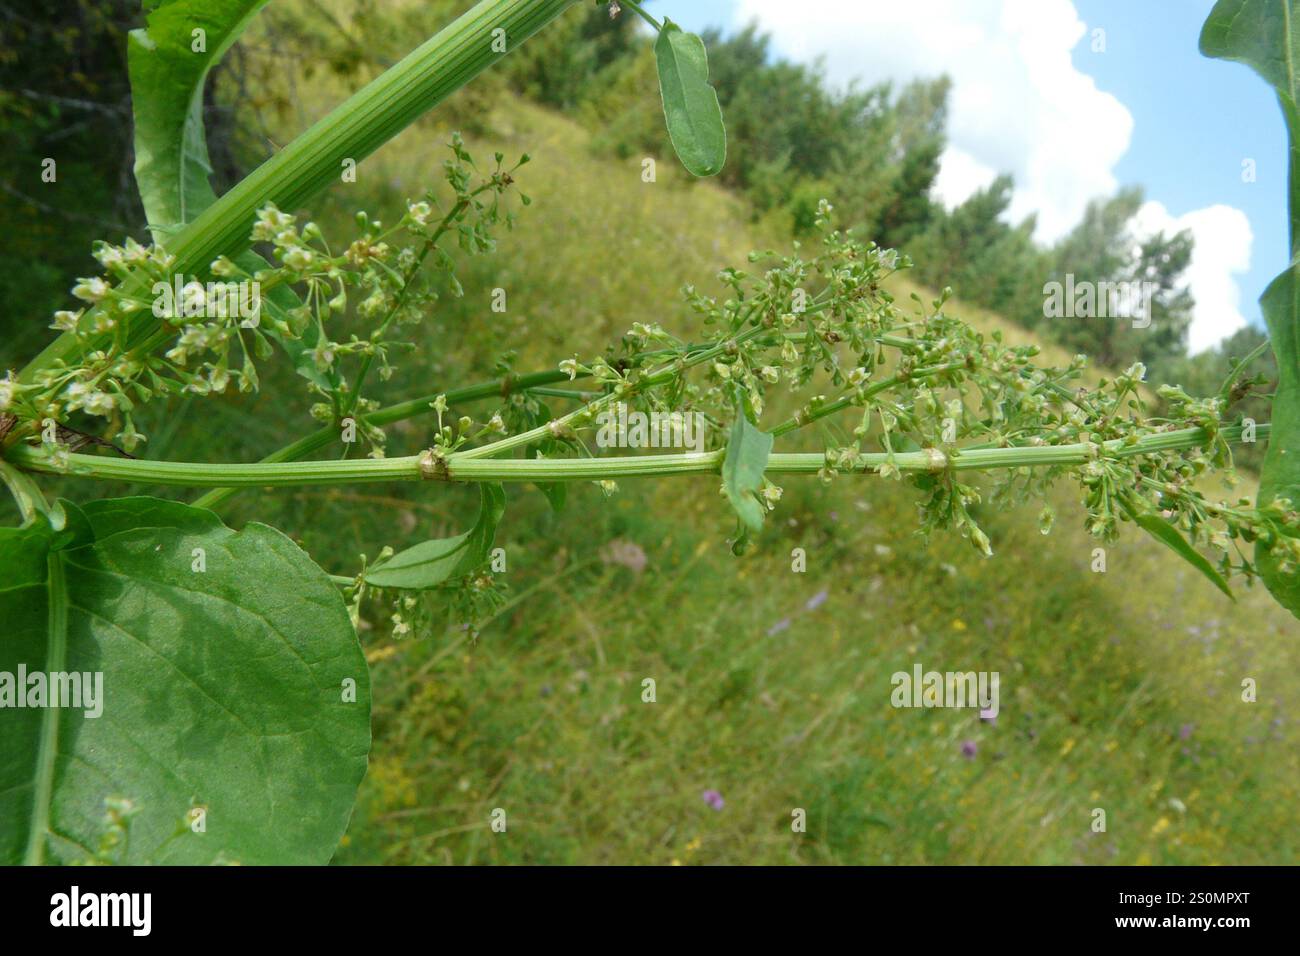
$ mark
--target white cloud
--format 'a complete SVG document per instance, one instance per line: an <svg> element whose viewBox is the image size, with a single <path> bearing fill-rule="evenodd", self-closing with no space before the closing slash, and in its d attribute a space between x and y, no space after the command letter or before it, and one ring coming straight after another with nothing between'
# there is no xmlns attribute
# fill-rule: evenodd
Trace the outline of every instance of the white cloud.
<svg viewBox="0 0 1300 956"><path fill-rule="evenodd" d="M1131 114L1116 97L1098 90L1092 78L1074 69L1070 52L1088 32L1070 0L909 0L905 3L822 0L736 0L736 26L757 20L782 56L805 62L824 55L829 78L840 85L857 79L869 84L948 75L954 80L949 113L949 150L945 153L936 197L949 205L989 182L988 171L1011 173L1017 183L1010 214L1017 221L1032 212L1038 215L1037 239L1050 243L1078 222L1090 198L1115 192L1114 166L1128 149L1133 123Z"/></svg>
<svg viewBox="0 0 1300 956"><path fill-rule="evenodd" d="M1159 231L1171 234L1187 229L1192 232L1194 243L1192 258L1185 276L1196 303L1189 333L1189 353L1195 354L1208 348L1245 326L1247 322L1240 309L1242 294L1234 275L1247 273L1250 266L1253 235L1249 221L1242 210L1219 203L1175 218L1160 202L1148 201L1139 209L1133 225L1139 235L1149 235Z"/></svg>
<svg viewBox="0 0 1300 956"><path fill-rule="evenodd" d="M993 182L997 175L997 170L979 161L966 151L956 147L948 146L941 157L940 169L932 187L932 196L950 210L972 194Z"/></svg>

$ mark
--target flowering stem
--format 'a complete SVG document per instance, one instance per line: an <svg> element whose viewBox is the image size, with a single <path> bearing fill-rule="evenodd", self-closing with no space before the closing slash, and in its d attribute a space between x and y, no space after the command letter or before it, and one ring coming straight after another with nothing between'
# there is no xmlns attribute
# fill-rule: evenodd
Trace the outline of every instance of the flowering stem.
<svg viewBox="0 0 1300 956"><path fill-rule="evenodd" d="M211 262L222 254L232 256L248 246L250 228L258 210L270 202L283 209L298 209L338 178L343 160L360 161L503 56L495 39L503 35L511 51L578 0L483 0L317 122L237 184L168 242L167 251L175 257L174 271L183 274L206 273ZM82 354L103 346L113 333L97 333L87 343L65 331L23 369L18 379L29 383L40 370L62 362L74 365ZM163 331L159 321L146 311L128 332L126 346L149 348Z"/></svg>
<svg viewBox="0 0 1300 956"><path fill-rule="evenodd" d="M877 394L894 388L912 379L929 377L966 368L966 362L954 362L946 364L913 370L906 374L898 374L875 383L863 389L860 396L856 393L847 394L819 406L807 413L801 412L773 428L771 432L772 436L780 436L804 426L855 404L863 404L865 400Z"/></svg>
<svg viewBox="0 0 1300 956"><path fill-rule="evenodd" d="M137 460L69 453L62 468L46 449L22 444L9 451L9 462L27 470L80 477L160 485L200 487L225 486L288 486L422 480L421 456L379 459L221 464ZM726 451L721 449L712 452L580 459L488 460L465 453L449 454L444 480L510 482L603 480L619 478L718 473ZM957 449L864 454L865 464L855 472L872 474L887 462L902 471L972 470L1077 465L1093 459L1097 445L1079 443L1024 447ZM1205 428L1195 427L1146 435L1130 443L1123 439L1104 442L1095 457L1118 459L1201 446L1213 436ZM815 474L827 466L824 453L788 453L771 455L765 472L772 474ZM1243 426L1223 426L1218 433L1229 441L1240 441ZM1266 424L1255 428L1258 439L1267 439L1270 429Z"/></svg>
<svg viewBox="0 0 1300 956"><path fill-rule="evenodd" d="M361 416L360 420L370 425L381 426L429 412L432 402L442 393L451 405L491 397L503 397L542 385L568 380L567 374L556 369L519 376L513 375L449 391L429 394L389 406ZM339 440L340 432L338 425L328 425L262 458L262 463L271 464L298 460ZM237 494L237 488L225 487L207 492L193 503L196 507L215 508Z"/></svg>

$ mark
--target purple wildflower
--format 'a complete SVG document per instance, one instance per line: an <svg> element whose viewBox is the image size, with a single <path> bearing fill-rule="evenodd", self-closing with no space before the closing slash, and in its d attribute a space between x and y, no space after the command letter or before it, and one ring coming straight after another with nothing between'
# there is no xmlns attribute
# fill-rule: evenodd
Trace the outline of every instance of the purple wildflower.
<svg viewBox="0 0 1300 956"><path fill-rule="evenodd" d="M702 798L710 807L716 811L721 811L726 804L720 792L714 789L707 789L702 793Z"/></svg>
<svg viewBox="0 0 1300 956"><path fill-rule="evenodd" d="M811 611L815 610L823 604L829 597L827 589L822 589L808 599L805 605L806 610Z"/></svg>
<svg viewBox="0 0 1300 956"><path fill-rule="evenodd" d="M767 631L767 636L773 636L789 628L792 620L788 617L784 617L773 624Z"/></svg>
<svg viewBox="0 0 1300 956"><path fill-rule="evenodd" d="M977 745L975 741L971 740L967 740L962 743L961 748L961 754L968 759L974 759L977 754Z"/></svg>

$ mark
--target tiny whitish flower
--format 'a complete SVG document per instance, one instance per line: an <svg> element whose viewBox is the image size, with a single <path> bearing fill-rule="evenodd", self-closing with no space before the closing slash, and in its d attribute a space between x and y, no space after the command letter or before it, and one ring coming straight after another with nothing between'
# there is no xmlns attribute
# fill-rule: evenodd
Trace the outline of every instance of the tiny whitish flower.
<svg viewBox="0 0 1300 956"><path fill-rule="evenodd" d="M223 255L212 262L210 266L210 271L215 275L221 277L231 277L237 275L239 271L237 266L227 257Z"/></svg>
<svg viewBox="0 0 1300 956"><path fill-rule="evenodd" d="M858 386L864 383L868 377L868 373L864 367L859 366L850 371L848 375L848 380L851 385Z"/></svg>
<svg viewBox="0 0 1300 956"><path fill-rule="evenodd" d="M431 407L440 415L446 412L448 407L446 396L445 394L439 394L431 404Z"/></svg>
<svg viewBox="0 0 1300 956"><path fill-rule="evenodd" d="M252 234L253 239L261 241L270 241L279 233L292 226L295 220L293 215L281 212L274 204L268 204L258 211L257 218Z"/></svg>
<svg viewBox="0 0 1300 956"><path fill-rule="evenodd" d="M762 491L762 496L769 507L774 507L781 498L784 490L778 486L769 484L764 487Z"/></svg>
<svg viewBox="0 0 1300 956"><path fill-rule="evenodd" d="M559 364L559 370L567 374L570 380L574 380L578 371L578 363L575 355L575 358L562 360Z"/></svg>
<svg viewBox="0 0 1300 956"><path fill-rule="evenodd" d="M105 268L112 268L124 264L125 260L123 252L121 248L105 243L94 250L93 255Z"/></svg>
<svg viewBox="0 0 1300 956"><path fill-rule="evenodd" d="M760 371L760 375L767 383L774 384L779 381L780 370L774 366L769 365L763 367Z"/></svg>
<svg viewBox="0 0 1300 956"><path fill-rule="evenodd" d="M312 251L299 247L290 249L283 258L286 266L298 272L302 272L310 269L315 260L315 256Z"/></svg>
<svg viewBox="0 0 1300 956"><path fill-rule="evenodd" d="M151 250L138 242L132 238L128 237L123 247L123 260L132 265L142 264L150 258Z"/></svg>
<svg viewBox="0 0 1300 956"><path fill-rule="evenodd" d="M0 381L0 411L4 411L8 409L12 403L13 398L15 394L15 385L9 377Z"/></svg>
<svg viewBox="0 0 1300 956"><path fill-rule="evenodd" d="M61 331L75 331L79 320L84 310L78 310L74 312L66 310L55 311L53 321L50 327Z"/></svg>
<svg viewBox="0 0 1300 956"><path fill-rule="evenodd" d="M797 362L799 357L797 351L792 343L787 339L782 346L781 354L782 360L788 364L793 364Z"/></svg>
<svg viewBox="0 0 1300 956"><path fill-rule="evenodd" d="M374 318L387 310L388 299L382 290L377 290L360 303L358 310L364 317Z"/></svg>
<svg viewBox="0 0 1300 956"><path fill-rule="evenodd" d="M110 291L110 287L106 281L99 277L80 279L71 291L74 296L86 302L97 303L103 300Z"/></svg>
<svg viewBox="0 0 1300 956"><path fill-rule="evenodd" d="M330 342L322 341L312 350L312 358L318 370L323 372L330 368L335 358L335 354Z"/></svg>
<svg viewBox="0 0 1300 956"><path fill-rule="evenodd" d="M426 225L431 212L431 208L428 202L420 201L422 202L413 203L408 205L408 214L413 221L421 225Z"/></svg>
<svg viewBox="0 0 1300 956"><path fill-rule="evenodd" d="M503 419L499 412L493 414L487 424L488 430L495 433L504 433L506 429Z"/></svg>

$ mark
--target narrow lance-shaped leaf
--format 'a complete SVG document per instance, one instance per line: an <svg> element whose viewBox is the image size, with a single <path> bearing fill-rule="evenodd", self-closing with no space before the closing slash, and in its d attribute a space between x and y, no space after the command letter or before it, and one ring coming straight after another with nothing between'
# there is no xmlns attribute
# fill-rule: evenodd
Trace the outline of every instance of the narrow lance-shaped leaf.
<svg viewBox="0 0 1300 956"><path fill-rule="evenodd" d="M302 550L277 531L257 523L232 532L213 513L174 502L142 497L59 505L67 523L57 531L43 516L24 528L0 528L0 615L5 631L0 653L0 863L319 864L329 862L346 827L370 747L367 665L338 590Z"/></svg>
<svg viewBox="0 0 1300 956"><path fill-rule="evenodd" d="M1300 49L1300 22L1290 0L1219 0L1206 20L1199 42L1203 54L1249 65L1275 89L1289 133L1290 181L1291 265L1271 283L1259 300L1278 365L1279 378L1272 405L1272 432L1261 472L1259 503L1264 504L1282 497L1300 505L1300 279L1297 275L1300 249L1300 115L1297 105L1300 77L1297 73L1296 51ZM1300 617L1300 572L1287 570L1274 542L1260 541L1255 549L1259 572L1271 594L1294 614Z"/></svg>
<svg viewBox="0 0 1300 956"><path fill-rule="evenodd" d="M1189 542L1172 524L1158 515L1150 513L1135 514L1134 521L1157 540L1186 560L1228 597L1235 600L1227 582L1215 567L1198 551Z"/></svg>
<svg viewBox="0 0 1300 956"><path fill-rule="evenodd" d="M683 31L666 17L654 47L666 124L674 150L687 170L697 177L713 176L723 168L726 156L726 137L722 114L716 91L708 82L708 65L706 48L698 36Z"/></svg>
<svg viewBox="0 0 1300 956"><path fill-rule="evenodd" d="M419 590L430 589L470 573L487 562L490 556L497 526L504 511L505 495L501 484L483 483L479 485L481 498L480 509L476 524L468 531L455 537L426 541L377 562L365 571L364 580L374 587Z"/></svg>

